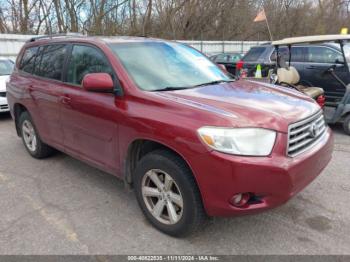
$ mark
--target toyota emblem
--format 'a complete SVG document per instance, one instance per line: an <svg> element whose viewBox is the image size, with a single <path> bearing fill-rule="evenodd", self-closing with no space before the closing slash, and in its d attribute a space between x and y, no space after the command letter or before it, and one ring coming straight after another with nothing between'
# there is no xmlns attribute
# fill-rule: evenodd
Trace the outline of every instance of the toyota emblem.
<svg viewBox="0 0 350 262"><path fill-rule="evenodd" d="M317 136L318 128L316 124L317 123L313 123L310 128L309 131L310 136L313 138L315 138Z"/></svg>

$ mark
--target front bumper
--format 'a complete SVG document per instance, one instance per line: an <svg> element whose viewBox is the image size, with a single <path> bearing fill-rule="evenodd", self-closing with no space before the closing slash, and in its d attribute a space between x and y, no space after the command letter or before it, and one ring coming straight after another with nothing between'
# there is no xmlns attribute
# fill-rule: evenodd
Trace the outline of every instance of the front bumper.
<svg viewBox="0 0 350 262"><path fill-rule="evenodd" d="M0 113L5 112L9 112L10 110L7 99L6 97L0 97Z"/></svg>
<svg viewBox="0 0 350 262"><path fill-rule="evenodd" d="M328 127L327 131L315 146L306 152L293 158L286 156L286 148L287 134L278 134L274 150L271 156L267 157L243 157L224 154L214 151L198 156L191 162L191 166L194 171L202 196L204 206L209 216L231 216L257 213L267 209L273 208L282 204L299 192L315 179L327 165L331 159L333 150L333 135ZM254 201L241 208L233 206L229 201L235 194L248 192L257 196L258 201Z"/></svg>
<svg viewBox="0 0 350 262"><path fill-rule="evenodd" d="M7 112L11 111L10 110L10 108L8 104L7 99L6 97L0 97L0 113Z"/></svg>

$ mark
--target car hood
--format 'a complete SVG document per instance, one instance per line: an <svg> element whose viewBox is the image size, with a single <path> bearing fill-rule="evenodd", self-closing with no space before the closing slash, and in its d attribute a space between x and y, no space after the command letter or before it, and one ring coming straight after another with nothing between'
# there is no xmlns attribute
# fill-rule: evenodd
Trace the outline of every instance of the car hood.
<svg viewBox="0 0 350 262"><path fill-rule="evenodd" d="M175 91L163 92L157 94L177 102L201 109L226 118L230 119L232 126L239 127L258 127L272 129L282 132L287 132L289 124L305 118L317 112L321 109L312 99L297 91L284 87L244 80L240 80L234 82Z"/></svg>
<svg viewBox="0 0 350 262"><path fill-rule="evenodd" d="M2 92L6 91L6 82L8 81L9 77L9 75L4 75L6 76L0 76L0 92Z"/></svg>

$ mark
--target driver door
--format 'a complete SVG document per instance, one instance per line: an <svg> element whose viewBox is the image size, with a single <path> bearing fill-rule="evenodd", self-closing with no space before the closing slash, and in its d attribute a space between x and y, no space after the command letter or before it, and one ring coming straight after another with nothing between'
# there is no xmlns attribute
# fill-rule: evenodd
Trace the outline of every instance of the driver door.
<svg viewBox="0 0 350 262"><path fill-rule="evenodd" d="M104 170L111 173L119 172L118 159L119 159L117 142L118 132L119 115L115 102L115 95L111 93L88 92L82 88L82 81L85 75L89 73L109 73L115 80L115 75L112 68L109 63L107 58L101 50L93 46L81 44L74 44L71 49L71 52L67 69L65 83L62 87L61 108L61 123L63 131L63 136L64 148L66 152L84 161L87 161Z"/></svg>
<svg viewBox="0 0 350 262"><path fill-rule="evenodd" d="M344 82L348 82L346 68L343 63L336 64L336 61L344 62L341 52L337 50L327 46L309 46L307 50L304 73L304 80L308 83L313 86L324 88L327 103L336 103L340 101L343 97L345 93L345 89L343 85L336 80L330 73L325 73L331 66L336 65L335 74L341 78Z"/></svg>

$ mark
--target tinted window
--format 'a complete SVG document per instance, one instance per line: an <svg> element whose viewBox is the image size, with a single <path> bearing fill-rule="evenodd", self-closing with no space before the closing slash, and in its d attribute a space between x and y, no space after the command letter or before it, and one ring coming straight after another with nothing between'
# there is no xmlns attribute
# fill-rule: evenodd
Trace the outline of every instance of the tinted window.
<svg viewBox="0 0 350 262"><path fill-rule="evenodd" d="M5 75L10 75L12 72L13 67L13 63L9 60L0 60L0 76Z"/></svg>
<svg viewBox="0 0 350 262"><path fill-rule="evenodd" d="M332 64L336 62L336 60L340 61L344 61L342 54L333 49L325 47L308 47L308 49L307 62L316 63L325 63Z"/></svg>
<svg viewBox="0 0 350 262"><path fill-rule="evenodd" d="M304 60L304 53L305 47L292 47L291 61L294 62L303 62Z"/></svg>
<svg viewBox="0 0 350 262"><path fill-rule="evenodd" d="M228 62L229 58L229 55L223 54L219 54L221 55L217 55L216 59L215 57L215 62L218 63L223 63Z"/></svg>
<svg viewBox="0 0 350 262"><path fill-rule="evenodd" d="M48 78L57 80L61 80L63 68L65 57L67 50L67 45L48 45L50 46L45 46L41 48L39 52L38 57L36 64L35 73L36 75Z"/></svg>
<svg viewBox="0 0 350 262"><path fill-rule="evenodd" d="M102 52L95 48L87 46L79 45L75 45L73 48L67 74L67 82L78 85L81 85L83 79L86 74L93 73L109 73L113 78L113 71L110 66L108 62Z"/></svg>
<svg viewBox="0 0 350 262"><path fill-rule="evenodd" d="M232 54L231 56L230 54L229 61L232 62L238 62L242 57L242 55L238 54Z"/></svg>
<svg viewBox="0 0 350 262"><path fill-rule="evenodd" d="M267 49L264 47L254 47L250 49L248 53L244 56L242 60L248 62L253 62L257 61L264 52Z"/></svg>
<svg viewBox="0 0 350 262"><path fill-rule="evenodd" d="M31 73L33 72L36 55L38 48L39 47L33 47L25 50L25 51L22 58L19 69L29 73Z"/></svg>
<svg viewBox="0 0 350 262"><path fill-rule="evenodd" d="M304 51L305 47L292 47L291 50L292 54L291 55L291 61L294 62L303 62L304 60ZM289 60L289 48L285 47L283 47L279 49L279 53L282 55L286 62L290 61ZM276 61L276 52L274 51L270 58L271 61Z"/></svg>

